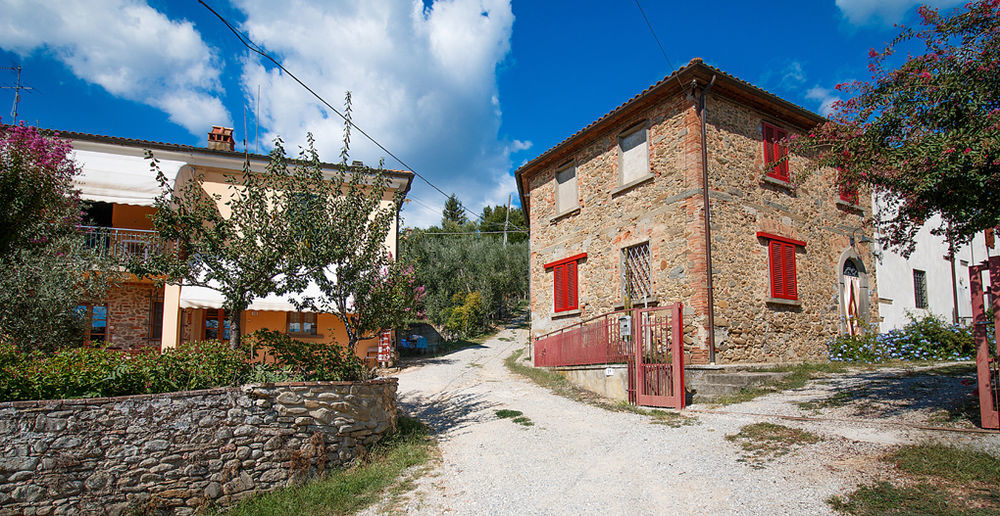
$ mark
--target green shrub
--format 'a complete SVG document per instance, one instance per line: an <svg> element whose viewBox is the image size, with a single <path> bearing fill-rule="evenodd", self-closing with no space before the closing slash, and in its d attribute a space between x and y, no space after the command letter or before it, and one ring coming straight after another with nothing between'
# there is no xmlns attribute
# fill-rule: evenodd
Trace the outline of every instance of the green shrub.
<svg viewBox="0 0 1000 516"><path fill-rule="evenodd" d="M459 337L468 337L476 335L486 330L486 324L482 296L477 290L467 294L458 293L452 296L452 306L446 308L442 314L445 319L445 329L452 334Z"/></svg>
<svg viewBox="0 0 1000 516"><path fill-rule="evenodd" d="M873 363L896 360L969 360L975 357L975 346L971 329L960 325L949 325L937 316L931 315L918 319L910 315L910 321L905 327L880 334L865 326L861 335L857 336L843 335L831 340L829 344L830 359L834 361Z"/></svg>
<svg viewBox="0 0 1000 516"><path fill-rule="evenodd" d="M264 348L284 367L306 380L315 381L350 381L363 380L369 377L367 370L361 360L342 346L333 344L304 342L292 338L286 334L271 330L260 330L250 335L249 340L253 349Z"/></svg>

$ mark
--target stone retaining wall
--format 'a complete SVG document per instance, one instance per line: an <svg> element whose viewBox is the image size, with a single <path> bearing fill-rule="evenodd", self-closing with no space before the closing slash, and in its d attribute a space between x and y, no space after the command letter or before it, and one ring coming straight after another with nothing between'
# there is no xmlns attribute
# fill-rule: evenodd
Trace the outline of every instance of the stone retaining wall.
<svg viewBox="0 0 1000 516"><path fill-rule="evenodd" d="M357 382L300 382L265 384L176 393L105 398L0 403L0 515L103 513L114 515L133 508L141 511L166 510L175 514L191 514L204 505L228 506L255 493L296 483L355 459L396 425L396 378Z"/></svg>

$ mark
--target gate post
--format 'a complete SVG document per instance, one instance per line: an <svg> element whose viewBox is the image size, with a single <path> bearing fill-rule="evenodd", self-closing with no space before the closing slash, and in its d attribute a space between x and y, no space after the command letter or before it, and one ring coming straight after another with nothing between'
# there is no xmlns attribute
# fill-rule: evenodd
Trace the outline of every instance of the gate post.
<svg viewBox="0 0 1000 516"><path fill-rule="evenodd" d="M982 264L970 267L970 290L972 294L973 332L977 350L976 361L982 428L1000 429L1000 411L997 406L997 398L998 380L997 376L998 364L994 357L1000 344L1000 332L995 322L991 328L986 316L986 310L992 310L994 317L1000 314L1000 257L992 257ZM991 293L990 297L992 306L985 306L982 274L984 270L989 271ZM988 333L991 329L994 333L995 341L992 350L989 342Z"/></svg>
<svg viewBox="0 0 1000 516"><path fill-rule="evenodd" d="M674 395L677 397L677 409L683 409L686 405L686 396L684 376L683 339L682 303L678 302L673 305L671 312L672 334L671 345L673 376L673 383L672 387Z"/></svg>

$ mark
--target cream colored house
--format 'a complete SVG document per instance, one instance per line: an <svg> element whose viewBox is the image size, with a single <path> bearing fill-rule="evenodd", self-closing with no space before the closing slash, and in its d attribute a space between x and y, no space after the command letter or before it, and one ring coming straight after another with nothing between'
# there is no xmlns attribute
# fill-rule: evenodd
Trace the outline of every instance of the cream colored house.
<svg viewBox="0 0 1000 516"><path fill-rule="evenodd" d="M172 180L197 175L203 177L206 193L224 195L219 202L220 213L225 214L226 176L242 173L245 159L249 159L251 170L264 172L268 156L235 152L231 129L216 126L209 134L208 147L202 147L62 131L60 137L71 141L75 160L83 172L76 179L82 199L90 203L84 222L88 245L108 253L144 254L162 252L163 244L152 227L153 204L160 188L145 156L146 149L154 152L162 171ZM90 322L89 341L105 341L109 347L133 350L150 347L169 348L185 341L228 338L228 319L222 308L223 298L217 291L202 287L169 284L158 288L152 280L133 277L101 299L81 304L81 309ZM264 328L286 332L301 340L331 343L346 343L346 331L334 314L299 312L288 297L269 296L254 300L242 316L241 326L246 334ZM390 186L383 202L389 207L396 192L409 190L413 173L389 170ZM397 256L398 217L386 241L387 249ZM360 344L356 351L363 359L375 342ZM332 173L337 165L324 164Z"/></svg>

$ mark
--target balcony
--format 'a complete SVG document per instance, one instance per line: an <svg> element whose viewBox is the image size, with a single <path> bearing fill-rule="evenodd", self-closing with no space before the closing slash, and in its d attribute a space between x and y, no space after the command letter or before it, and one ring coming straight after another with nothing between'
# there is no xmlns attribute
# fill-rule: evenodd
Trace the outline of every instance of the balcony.
<svg viewBox="0 0 1000 516"><path fill-rule="evenodd" d="M125 259L146 259L155 254L162 254L166 248L166 243L159 236L158 232L150 230L128 229L92 226L80 226L85 236L85 244L88 249L95 250L99 255Z"/></svg>

